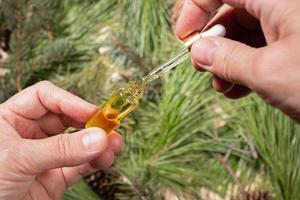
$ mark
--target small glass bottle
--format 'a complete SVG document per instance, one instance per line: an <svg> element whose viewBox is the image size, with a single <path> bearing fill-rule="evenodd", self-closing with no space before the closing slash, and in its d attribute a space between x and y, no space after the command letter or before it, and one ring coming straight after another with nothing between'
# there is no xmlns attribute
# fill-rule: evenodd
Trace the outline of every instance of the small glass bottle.
<svg viewBox="0 0 300 200"><path fill-rule="evenodd" d="M109 133L113 130L119 127L120 121L124 119L128 114L136 108L140 100L143 96L144 89L144 85L136 81L129 81L125 87L118 89L106 103L90 118L86 124L85 128L96 127L101 128L107 132L105 133Z"/></svg>

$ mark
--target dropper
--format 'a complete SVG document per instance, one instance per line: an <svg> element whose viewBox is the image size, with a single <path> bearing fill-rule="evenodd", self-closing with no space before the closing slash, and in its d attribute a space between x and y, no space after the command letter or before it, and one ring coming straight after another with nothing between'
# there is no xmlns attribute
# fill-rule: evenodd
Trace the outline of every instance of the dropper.
<svg viewBox="0 0 300 200"><path fill-rule="evenodd" d="M221 37L225 36L226 32L225 28L223 25L217 24L208 30L204 32L196 32L190 35L181 41L184 43L185 47L183 50L171 59L153 70L146 76L142 79L144 85L149 84L147 83L151 82L169 71L188 58L190 54L189 50L192 44L199 39L205 37L221 36Z"/></svg>

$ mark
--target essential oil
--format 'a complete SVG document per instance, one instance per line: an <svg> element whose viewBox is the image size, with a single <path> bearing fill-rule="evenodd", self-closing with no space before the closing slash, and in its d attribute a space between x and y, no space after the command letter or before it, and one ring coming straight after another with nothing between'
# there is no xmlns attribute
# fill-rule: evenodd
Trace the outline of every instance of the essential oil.
<svg viewBox="0 0 300 200"><path fill-rule="evenodd" d="M129 81L125 87L120 89L116 91L108 101L98 110L96 114L94 114L86 124L86 128L94 127L98 127L103 129L108 133L115 129L119 127L121 120L125 118L128 114L136 108L139 102L143 95L144 89L144 85L136 81Z"/></svg>

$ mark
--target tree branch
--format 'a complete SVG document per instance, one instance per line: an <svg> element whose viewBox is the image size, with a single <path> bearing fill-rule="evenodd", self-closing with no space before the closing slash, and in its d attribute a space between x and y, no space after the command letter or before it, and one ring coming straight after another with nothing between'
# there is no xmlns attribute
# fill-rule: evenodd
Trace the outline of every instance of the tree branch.
<svg viewBox="0 0 300 200"><path fill-rule="evenodd" d="M21 67L21 57L20 46L20 42L22 37L21 22L21 4L20 0L16 0L16 8L15 12L16 22L16 39L15 58L16 75L15 79L16 85L17 90L20 91L22 90L21 75L22 72Z"/></svg>
<svg viewBox="0 0 300 200"><path fill-rule="evenodd" d="M214 156L216 157L215 158L223 164L230 175L233 179L235 184L237 185L239 191L242 196L245 196L247 194L239 179L235 173L231 166L228 162L228 160L227 160L229 156L227 154L227 159L219 154Z"/></svg>

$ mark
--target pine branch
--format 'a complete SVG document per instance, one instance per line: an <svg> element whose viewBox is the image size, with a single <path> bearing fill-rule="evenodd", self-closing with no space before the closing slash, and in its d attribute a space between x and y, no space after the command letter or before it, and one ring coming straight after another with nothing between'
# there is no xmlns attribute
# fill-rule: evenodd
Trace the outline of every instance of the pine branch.
<svg viewBox="0 0 300 200"><path fill-rule="evenodd" d="M120 40L116 37L114 37L113 36L112 41L115 47L120 48L123 53L125 53L126 56L135 64L139 67L141 67L142 70L145 70L146 68L146 67L143 60L139 55L135 53L127 46Z"/></svg>
<svg viewBox="0 0 300 200"><path fill-rule="evenodd" d="M227 157L223 157L223 156L219 154L215 155L215 158L223 164L230 175L233 179L235 184L236 184L239 190L239 193L243 195L241 196L246 196L246 194L247 194L245 189L242 185L239 179L229 163L228 164L228 159L230 154L226 156Z"/></svg>
<svg viewBox="0 0 300 200"><path fill-rule="evenodd" d="M44 11L45 22L47 34L49 40L52 40L53 38L53 34L51 28L51 26L49 18L49 13L48 8L45 8Z"/></svg>
<svg viewBox="0 0 300 200"><path fill-rule="evenodd" d="M21 43L20 45L22 38L22 27L21 23L22 19L22 13L21 8L22 10L22 4L21 0L16 0L15 19L16 17L16 44L15 55L16 59L15 63L16 73L15 77L16 87L18 91L21 91L22 89L21 76L22 76L21 61Z"/></svg>

